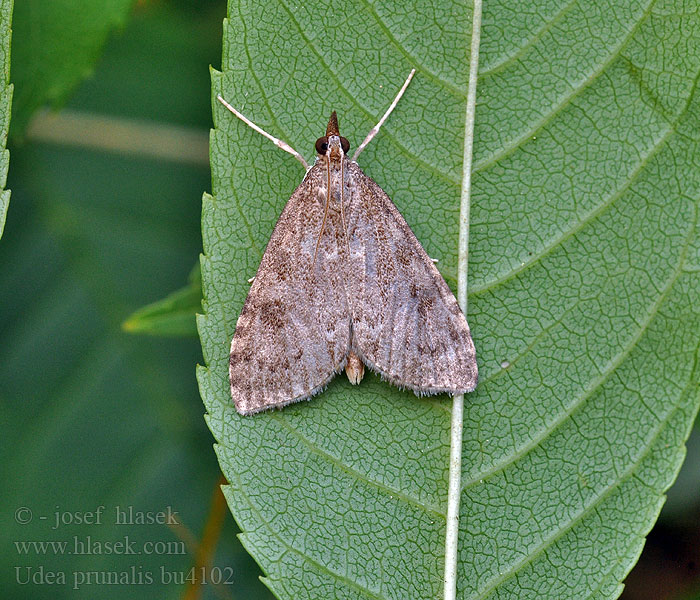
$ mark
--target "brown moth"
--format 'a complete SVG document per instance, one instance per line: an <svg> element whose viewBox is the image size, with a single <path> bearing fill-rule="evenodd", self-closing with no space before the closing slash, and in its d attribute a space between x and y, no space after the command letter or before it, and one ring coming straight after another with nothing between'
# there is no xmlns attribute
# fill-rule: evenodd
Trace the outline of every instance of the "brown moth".
<svg viewBox="0 0 700 600"><path fill-rule="evenodd" d="M418 395L442 393L458 394L473 391L477 382L477 366L469 326L449 287L389 197L356 163L356 158L381 127L410 82L413 71L390 107L349 161L349 141L340 135L336 113L332 113L324 136L316 141L317 160L311 168L292 147L261 130L222 99L218 98L235 115L301 161L308 172L290 198L273 231L237 323L231 344L229 372L232 398L239 413L245 415L307 399L322 390L342 368L355 385L362 379L365 365L396 386L413 390Z"/></svg>

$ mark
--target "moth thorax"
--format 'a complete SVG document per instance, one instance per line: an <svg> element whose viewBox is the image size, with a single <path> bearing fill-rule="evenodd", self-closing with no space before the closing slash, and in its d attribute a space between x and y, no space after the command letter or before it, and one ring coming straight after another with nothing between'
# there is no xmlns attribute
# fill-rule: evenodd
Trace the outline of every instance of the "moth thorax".
<svg viewBox="0 0 700 600"><path fill-rule="evenodd" d="M331 204L337 203L339 205L348 194L343 190L344 184L343 178L344 173L341 173L341 168L336 168L331 164L329 171L330 180L329 183Z"/></svg>

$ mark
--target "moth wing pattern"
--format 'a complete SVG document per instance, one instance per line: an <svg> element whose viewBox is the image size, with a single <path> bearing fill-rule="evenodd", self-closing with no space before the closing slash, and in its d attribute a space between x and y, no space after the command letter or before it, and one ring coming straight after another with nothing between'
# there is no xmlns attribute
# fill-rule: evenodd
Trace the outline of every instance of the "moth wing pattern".
<svg viewBox="0 0 700 600"><path fill-rule="evenodd" d="M385 192L354 163L348 163L351 196L347 213L348 240L350 252L350 267L348 275L354 281L348 294L353 326L352 348L370 368L395 385L411 389L419 395L445 392L455 394L473 391L478 377L474 346L466 319L447 284L401 214Z"/></svg>
<svg viewBox="0 0 700 600"><path fill-rule="evenodd" d="M322 389L345 364L350 345L350 318L341 263L346 257L342 256L336 241L341 225L338 214L328 214L321 234L325 200L319 190L323 188L323 174L320 167L312 167L290 198L273 231L237 322L231 345L229 372L232 398L239 413L248 415L273 407L278 407L308 398Z"/></svg>

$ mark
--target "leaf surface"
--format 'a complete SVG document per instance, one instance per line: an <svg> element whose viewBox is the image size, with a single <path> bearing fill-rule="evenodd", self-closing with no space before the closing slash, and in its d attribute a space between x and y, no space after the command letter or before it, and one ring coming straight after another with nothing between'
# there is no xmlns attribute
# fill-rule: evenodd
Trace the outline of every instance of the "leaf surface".
<svg viewBox="0 0 700 600"><path fill-rule="evenodd" d="M700 192L700 92L700 25L696 11L679 2L575 3L486 3L477 107L470 241L469 320L477 349L481 380L475 392L466 397L458 591L460 598L617 598L683 458L685 441L698 406L698 356L700 337L700 250L697 215ZM304 174L297 163L213 102L215 126L211 139L213 195L204 198L202 270L205 314L198 321L206 364L198 377L222 469L231 484L226 493L247 547L267 574L266 582L279 598L435 598L441 594L449 441L449 401L403 393L371 375L356 389L340 376L314 400L255 417L238 417L228 394L227 353L235 322L278 214ZM331 110L338 110L341 131L355 147L383 113L412 65L419 72L396 110L359 162L392 198L455 289L459 198L470 13L462 4L389 3L332 5L245 2L233 5L224 29L222 73L213 72L213 100L219 93L251 119L310 158Z"/></svg>

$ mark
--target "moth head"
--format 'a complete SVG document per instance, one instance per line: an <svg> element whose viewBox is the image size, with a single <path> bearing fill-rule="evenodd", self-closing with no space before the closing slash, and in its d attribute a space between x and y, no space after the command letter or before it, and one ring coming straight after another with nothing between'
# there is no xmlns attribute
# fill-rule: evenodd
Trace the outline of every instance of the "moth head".
<svg viewBox="0 0 700 600"><path fill-rule="evenodd" d="M350 145L348 140L340 135L339 131L337 115L335 111L333 111L329 120L325 136L318 138L315 145L317 153L320 155L326 155L328 149L338 143L336 140L339 140L340 146L345 155L349 152Z"/></svg>

